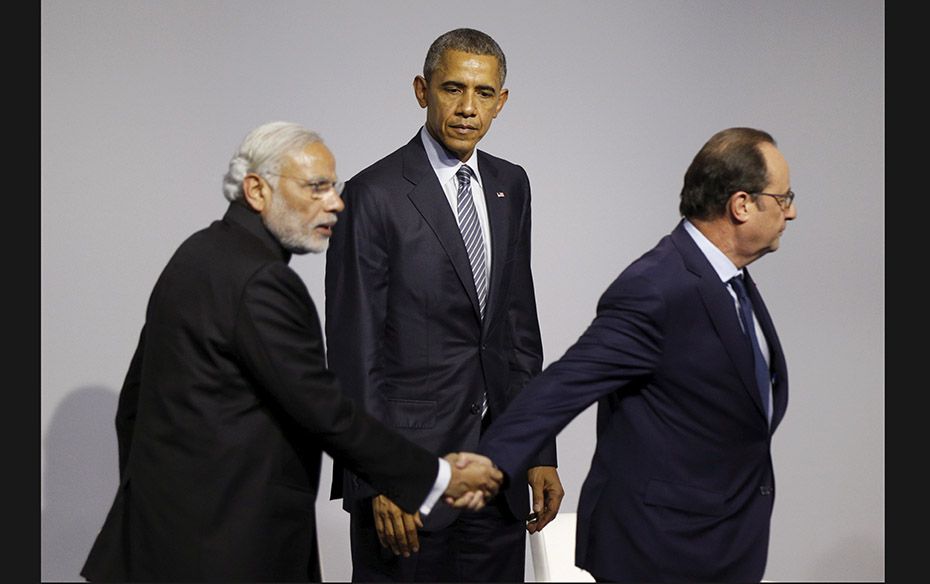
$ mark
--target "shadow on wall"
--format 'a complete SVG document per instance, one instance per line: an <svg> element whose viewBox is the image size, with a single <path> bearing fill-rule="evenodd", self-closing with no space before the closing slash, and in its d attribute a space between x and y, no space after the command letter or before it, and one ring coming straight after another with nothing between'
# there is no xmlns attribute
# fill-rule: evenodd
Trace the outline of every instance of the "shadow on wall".
<svg viewBox="0 0 930 584"><path fill-rule="evenodd" d="M41 519L42 581L84 581L79 572L109 509L119 483L117 443L114 421L118 397L115 391L100 387L86 387L74 390L61 401L52 418L44 438L45 468L45 503Z"/></svg>

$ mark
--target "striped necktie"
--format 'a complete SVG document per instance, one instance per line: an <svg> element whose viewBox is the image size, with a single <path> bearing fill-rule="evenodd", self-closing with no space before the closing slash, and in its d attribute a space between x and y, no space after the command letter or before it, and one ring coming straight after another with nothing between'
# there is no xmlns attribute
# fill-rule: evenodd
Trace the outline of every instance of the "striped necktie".
<svg viewBox="0 0 930 584"><path fill-rule="evenodd" d="M485 314L488 286L484 239L472 196L471 185L471 179L474 175L472 169L466 165L462 165L456 174L458 181L457 208L458 214L458 223L465 245L471 266L482 319Z"/></svg>

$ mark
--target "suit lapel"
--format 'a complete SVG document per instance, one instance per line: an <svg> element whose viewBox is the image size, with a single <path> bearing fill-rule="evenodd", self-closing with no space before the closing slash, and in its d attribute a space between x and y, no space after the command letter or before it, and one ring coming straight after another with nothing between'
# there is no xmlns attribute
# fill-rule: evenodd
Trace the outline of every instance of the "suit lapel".
<svg viewBox="0 0 930 584"><path fill-rule="evenodd" d="M483 152L478 151L479 165L483 182L484 198L488 214L491 245L491 271L489 275L489 285L486 312L485 327L490 320L489 316L493 314L496 306L500 301L499 294L503 279L503 271L506 260L508 243L510 239L512 198L507 198L499 174L499 170ZM501 192L506 196L497 196Z"/></svg>
<svg viewBox="0 0 930 584"><path fill-rule="evenodd" d="M403 153L403 172L405 179L413 184L413 188L407 196L434 233L447 254L464 289L472 302L476 317L480 319L480 310L471 267L461 233L443 190L431 167L418 133L408 144Z"/></svg>
<svg viewBox="0 0 930 584"><path fill-rule="evenodd" d="M760 415L765 420L765 414L755 378L753 356L742 330L732 297L724 284L691 237L685 230L682 222L672 233L672 239L683 258L687 269L699 277L698 287L703 302L717 334L720 338L736 369L746 391L755 404Z"/></svg>

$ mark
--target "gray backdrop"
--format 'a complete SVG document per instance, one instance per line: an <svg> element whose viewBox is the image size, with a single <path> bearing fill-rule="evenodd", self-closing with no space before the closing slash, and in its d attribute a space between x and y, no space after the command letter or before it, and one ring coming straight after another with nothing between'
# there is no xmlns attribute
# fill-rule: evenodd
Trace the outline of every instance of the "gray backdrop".
<svg viewBox="0 0 930 584"><path fill-rule="evenodd" d="M783 236L781 250L752 265L786 349L791 381L789 411L773 441L778 491L766 580L883 580L885 571L884 340L884 2L868 0L818 1L437 1L43 0L41 16L42 578L74 581L114 494L118 479L114 417L117 395L139 333L150 288L178 243L225 212L220 182L235 147L254 125L282 118L318 129L336 156L340 174L345 178L409 140L425 119L411 91L429 44L438 34L463 25L484 30L499 40L508 58L510 99L480 147L526 167L534 192L533 264L547 365L560 356L591 321L598 297L619 271L675 226L682 173L705 140L724 127L747 125L771 131L789 162L799 215ZM594 445L594 408L577 417L558 437L566 511L574 511ZM327 496L331 478L327 459L317 506L326 580L349 579L347 516ZM303 256L292 260L322 312L324 256Z"/></svg>

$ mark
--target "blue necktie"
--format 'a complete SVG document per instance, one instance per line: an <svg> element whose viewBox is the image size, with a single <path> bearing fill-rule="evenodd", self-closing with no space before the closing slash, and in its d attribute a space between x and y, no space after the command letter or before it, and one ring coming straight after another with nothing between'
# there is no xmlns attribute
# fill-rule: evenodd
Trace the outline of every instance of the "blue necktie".
<svg viewBox="0 0 930 584"><path fill-rule="evenodd" d="M754 359L755 375L763 406L767 419L770 420L771 415L770 410L769 397L771 378L769 367L763 355L756 335L752 312L752 306L741 274L733 277L729 281L736 293L739 304L739 313L744 332L747 336L750 343Z"/></svg>

